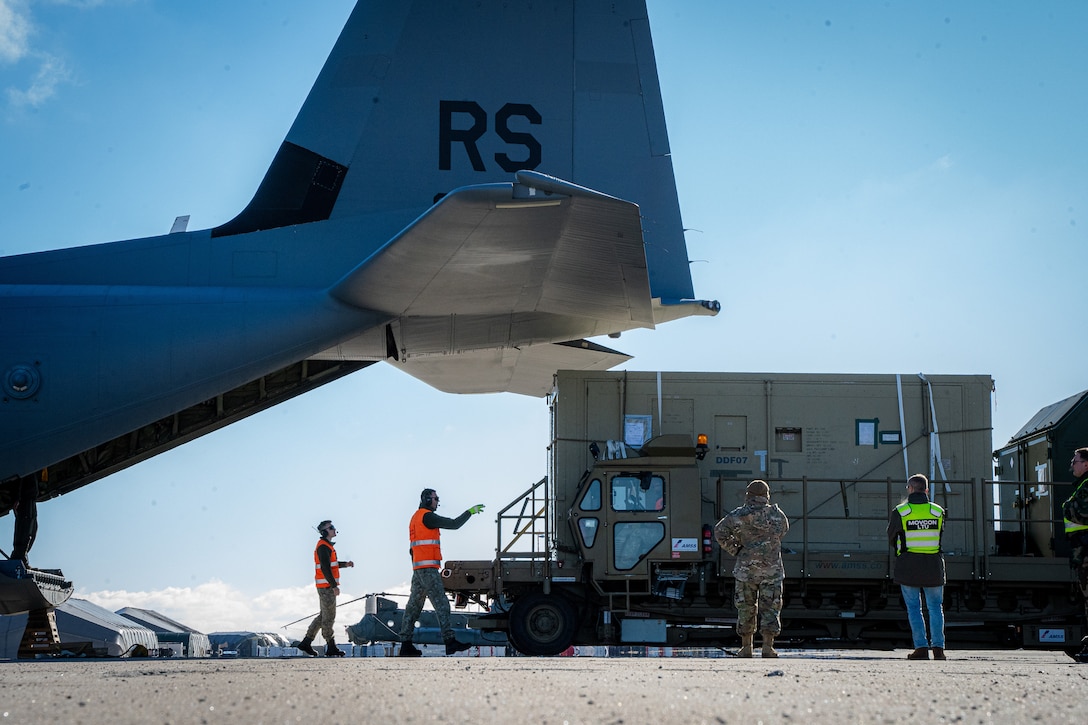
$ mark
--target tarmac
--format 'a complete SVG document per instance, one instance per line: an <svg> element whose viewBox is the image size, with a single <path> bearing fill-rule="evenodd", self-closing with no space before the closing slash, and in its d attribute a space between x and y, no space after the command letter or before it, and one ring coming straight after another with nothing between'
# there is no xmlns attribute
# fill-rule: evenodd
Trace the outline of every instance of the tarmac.
<svg viewBox="0 0 1088 725"><path fill-rule="evenodd" d="M835 723L1084 723L1088 668L1058 651L949 650L947 661L907 661L907 650L781 650L778 659L638 658L559 657L555 658L454 657L382 658L40 660L0 662L0 725L15 723L463 723L615 724L664 723Z"/></svg>

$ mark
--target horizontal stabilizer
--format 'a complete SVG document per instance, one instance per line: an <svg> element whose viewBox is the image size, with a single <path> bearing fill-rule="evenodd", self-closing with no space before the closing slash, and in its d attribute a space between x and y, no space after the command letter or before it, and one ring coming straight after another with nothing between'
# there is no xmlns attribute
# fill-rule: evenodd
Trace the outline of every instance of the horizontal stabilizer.
<svg viewBox="0 0 1088 725"><path fill-rule="evenodd" d="M722 307L717 300L700 300L688 299L664 301L655 298L653 302L654 320L657 325L690 316L716 316Z"/></svg>
<svg viewBox="0 0 1088 725"><path fill-rule="evenodd" d="M402 364L394 363L395 367L440 390L451 393L473 393L512 392L541 398L552 391L554 374L557 369L606 370L630 360L630 356L585 340L545 345L534 345L520 350L511 348L476 351L445 356L414 358Z"/></svg>
<svg viewBox="0 0 1088 725"><path fill-rule="evenodd" d="M689 316L717 314L719 303L695 298L645 0L527 2L406 0L368 0L356 6L249 204L232 219L212 229L190 230L184 215L163 235L0 258L0 515L12 506L12 486L48 467L51 477L39 500L70 491L366 365L385 361L444 391L547 394L558 368L606 369L628 360L622 354L584 342Z"/></svg>
<svg viewBox="0 0 1088 725"><path fill-rule="evenodd" d="M429 317L450 315L506 315L532 312L598 320L619 330L654 326L639 210L635 204L565 185L568 194L546 193L520 183L471 186L455 190L333 287L333 296L349 304L399 317Z"/></svg>

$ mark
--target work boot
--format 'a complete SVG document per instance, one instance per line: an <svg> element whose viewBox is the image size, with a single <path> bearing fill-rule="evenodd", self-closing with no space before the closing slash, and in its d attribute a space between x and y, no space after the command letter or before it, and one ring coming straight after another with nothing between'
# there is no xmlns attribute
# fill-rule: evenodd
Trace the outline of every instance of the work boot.
<svg viewBox="0 0 1088 725"><path fill-rule="evenodd" d="M741 635L742 646L736 656L743 658L749 658L753 657L753 644L754 634Z"/></svg>
<svg viewBox="0 0 1088 725"><path fill-rule="evenodd" d="M327 640L325 648L325 657L344 657L346 653L338 648L333 640Z"/></svg>
<svg viewBox="0 0 1088 725"><path fill-rule="evenodd" d="M397 656L402 657L419 657L422 655L422 651L415 647L411 641L407 640L402 643L400 650Z"/></svg>
<svg viewBox="0 0 1088 725"><path fill-rule="evenodd" d="M298 643L297 648L304 653L313 656L317 656L318 654L312 647L312 638L307 637Z"/></svg>
<svg viewBox="0 0 1088 725"><path fill-rule="evenodd" d="M915 649L912 653L907 656L908 660L929 660L929 649L926 647L920 647Z"/></svg>
<svg viewBox="0 0 1088 725"><path fill-rule="evenodd" d="M764 632L762 635L762 649L761 656L764 658L778 658L778 652L774 649L773 644L776 635L771 633Z"/></svg>
<svg viewBox="0 0 1088 725"><path fill-rule="evenodd" d="M946 660L947 658L945 654L944 648L938 647L933 647L932 650L934 660Z"/></svg>
<svg viewBox="0 0 1088 725"><path fill-rule="evenodd" d="M451 655L470 649L473 645L462 642L454 638L445 642L445 655Z"/></svg>

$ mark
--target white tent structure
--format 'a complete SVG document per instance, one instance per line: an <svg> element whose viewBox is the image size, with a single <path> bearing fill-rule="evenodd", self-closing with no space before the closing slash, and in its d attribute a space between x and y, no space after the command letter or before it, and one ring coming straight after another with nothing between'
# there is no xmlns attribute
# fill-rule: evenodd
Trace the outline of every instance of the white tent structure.
<svg viewBox="0 0 1088 725"><path fill-rule="evenodd" d="M156 611L132 607L124 607L115 613L153 631L158 638L161 656L163 648L175 649L175 656L195 658L208 656L212 653L209 637L205 634L184 625Z"/></svg>
<svg viewBox="0 0 1088 725"><path fill-rule="evenodd" d="M255 657L260 656L260 648L269 647L281 647L285 648L291 646L290 640L278 633L269 632L235 631L236 632L213 632L208 635L214 655L234 657Z"/></svg>
<svg viewBox="0 0 1088 725"><path fill-rule="evenodd" d="M147 649L148 654L155 654L159 646L156 634L151 630L134 622L86 600L71 598L55 608L55 617L62 651L69 644L89 643L90 651L99 656L116 657L131 653L136 645L141 645ZM0 617L0 659L17 659L19 647L28 618L26 613Z"/></svg>
<svg viewBox="0 0 1088 725"><path fill-rule="evenodd" d="M62 645L69 642L91 642L94 649L104 649L106 656L117 657L127 653L136 645L143 645L150 653L158 649L158 641L154 632L104 608L82 599L71 598L56 609L56 618L59 636Z"/></svg>

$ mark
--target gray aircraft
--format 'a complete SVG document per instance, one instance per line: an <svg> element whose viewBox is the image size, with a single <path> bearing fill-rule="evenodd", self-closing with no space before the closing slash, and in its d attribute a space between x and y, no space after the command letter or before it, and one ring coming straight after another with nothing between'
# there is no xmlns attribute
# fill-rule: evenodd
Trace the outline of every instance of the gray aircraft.
<svg viewBox="0 0 1088 725"><path fill-rule="evenodd" d="M221 227L159 236L0 258L0 514L6 514L28 482L42 502L375 362L385 361L445 392L546 394L556 368L608 368L629 357L585 339L719 311L718 302L697 300L693 293L645 2L362 1L355 8L249 205Z"/></svg>

